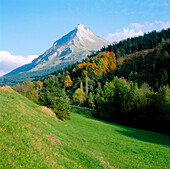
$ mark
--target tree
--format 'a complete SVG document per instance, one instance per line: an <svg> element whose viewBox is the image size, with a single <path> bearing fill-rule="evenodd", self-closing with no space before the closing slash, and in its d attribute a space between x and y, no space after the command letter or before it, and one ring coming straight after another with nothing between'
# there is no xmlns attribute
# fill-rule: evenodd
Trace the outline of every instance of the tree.
<svg viewBox="0 0 170 169"><path fill-rule="evenodd" d="M52 109L56 114L59 119L63 120L70 119L69 105L67 101L67 98L65 93L61 88L58 82L59 81L56 81L55 77L50 77L50 78L45 80L43 84L43 86L40 92L39 99L39 104L52 108Z"/></svg>
<svg viewBox="0 0 170 169"><path fill-rule="evenodd" d="M72 80L71 80L69 75L67 75L65 80L64 83L64 84L66 88L72 86L73 83Z"/></svg>
<svg viewBox="0 0 170 169"><path fill-rule="evenodd" d="M98 104L98 108L100 113L100 117L111 120L115 120L122 121L127 117L132 108L132 104L131 101L133 100L133 96L134 94L133 90L129 90L131 89L131 86L136 86L134 85L122 78L115 77L113 81L105 84L100 95L99 101L97 102Z"/></svg>
<svg viewBox="0 0 170 169"><path fill-rule="evenodd" d="M86 100L84 91L82 89L78 88L75 92L73 96L73 100L77 105L78 103L78 107L80 105Z"/></svg>
<svg viewBox="0 0 170 169"><path fill-rule="evenodd" d="M144 118L145 120L149 117L149 113L153 110L151 110L149 112L149 108L152 102L152 99L153 91L152 91L150 86L146 83L142 84L140 88L136 88L134 91L133 103L134 105L134 110L133 110L135 113L133 118L135 119L135 118L139 120L140 121L142 121ZM151 108L153 109L155 107ZM147 113L148 111L148 115Z"/></svg>
<svg viewBox="0 0 170 169"><path fill-rule="evenodd" d="M89 82L88 72L85 70L84 69L81 75L81 80L82 78L85 83L86 81L85 89L86 87L86 98L88 95L88 80ZM79 86L81 87L79 88L83 90L83 86ZM82 84L81 83L81 85L82 85Z"/></svg>
<svg viewBox="0 0 170 169"><path fill-rule="evenodd" d="M83 92L83 82L80 82L80 88Z"/></svg>
<svg viewBox="0 0 170 169"><path fill-rule="evenodd" d="M118 58L122 57L121 56L121 52L118 50L117 49L116 56Z"/></svg>
<svg viewBox="0 0 170 169"><path fill-rule="evenodd" d="M89 93L88 101L87 99L89 107L93 109L94 109L95 106L94 101L94 96L92 92Z"/></svg>
<svg viewBox="0 0 170 169"><path fill-rule="evenodd" d="M116 68L116 64L114 63L113 62L110 66L110 71L113 73Z"/></svg>
<svg viewBox="0 0 170 169"><path fill-rule="evenodd" d="M114 104L114 91L115 87L113 82L108 83L107 81L106 84L104 86L98 101L98 107L100 114L99 116L105 119L107 119L113 117L114 109L113 102Z"/></svg>
<svg viewBox="0 0 170 169"><path fill-rule="evenodd" d="M34 87L36 91L36 92L38 95L41 89L42 89L43 83L44 82L42 82L40 80L32 82L34 83Z"/></svg>
<svg viewBox="0 0 170 169"><path fill-rule="evenodd" d="M118 59L117 62L119 67L121 67L124 61L124 58L122 57Z"/></svg>
<svg viewBox="0 0 170 169"><path fill-rule="evenodd" d="M160 120L170 124L170 89L168 85L166 86L161 86L158 91L159 92L155 93L154 97L154 101L153 104L155 108L155 112L157 112L157 116L156 116L158 120Z"/></svg>
<svg viewBox="0 0 170 169"><path fill-rule="evenodd" d="M96 75L100 74L99 75L107 74L106 73L108 69L108 59L106 60L102 58L103 59L100 59L98 66L98 72L100 72Z"/></svg>
<svg viewBox="0 0 170 169"><path fill-rule="evenodd" d="M37 92L36 92L34 83L28 80L25 81L21 84L19 84L13 87L13 89L29 99L35 102L37 102L38 97Z"/></svg>
<svg viewBox="0 0 170 169"><path fill-rule="evenodd" d="M113 81L115 86L115 108L118 113L120 111L122 115L122 116L126 114L128 112L129 106L130 103L128 102L130 101L129 98L130 85L128 81L127 83L127 80L123 78L121 78L115 77Z"/></svg>

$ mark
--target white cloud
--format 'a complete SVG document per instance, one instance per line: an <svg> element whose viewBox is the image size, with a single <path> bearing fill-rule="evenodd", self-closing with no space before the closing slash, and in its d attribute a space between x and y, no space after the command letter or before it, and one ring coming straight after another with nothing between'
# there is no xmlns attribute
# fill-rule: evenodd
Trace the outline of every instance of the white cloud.
<svg viewBox="0 0 170 169"><path fill-rule="evenodd" d="M137 23L130 23L130 27L131 26L138 30L143 28L144 26L144 25Z"/></svg>
<svg viewBox="0 0 170 169"><path fill-rule="evenodd" d="M0 76L2 76L7 73L16 68L25 64L29 63L34 59L38 57L38 55L28 55L27 57L21 56L16 56L7 51L0 51Z"/></svg>
<svg viewBox="0 0 170 169"><path fill-rule="evenodd" d="M160 30L170 28L170 21L165 22L161 21L154 20L156 21L152 22L145 22L144 24L136 23L131 23L130 26L136 30L142 30L143 32L147 32L155 30L160 31Z"/></svg>
<svg viewBox="0 0 170 169"><path fill-rule="evenodd" d="M123 29L123 31L121 32L114 33L110 33L108 34L106 39L109 41L113 42L114 41L118 41L128 38L137 36L142 35L143 35L143 32L139 30L140 31L136 31L133 29Z"/></svg>
<svg viewBox="0 0 170 169"><path fill-rule="evenodd" d="M106 38L107 40L112 42L117 41L118 41L128 38L136 36L143 35L144 31L145 33L150 32L154 30L159 31L161 31L159 30L170 28L170 20L166 22L161 21L157 21L157 20L153 22L145 22L144 24L138 23L130 23L128 28L124 28L121 32L111 33L108 34Z"/></svg>
<svg viewBox="0 0 170 169"><path fill-rule="evenodd" d="M170 28L170 21L166 21L168 22L162 22L161 25L161 29L165 29Z"/></svg>

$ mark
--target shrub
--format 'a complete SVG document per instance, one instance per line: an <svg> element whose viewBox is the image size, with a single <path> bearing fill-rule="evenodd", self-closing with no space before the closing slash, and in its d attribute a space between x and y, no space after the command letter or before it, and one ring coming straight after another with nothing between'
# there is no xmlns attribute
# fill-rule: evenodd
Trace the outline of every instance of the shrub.
<svg viewBox="0 0 170 169"><path fill-rule="evenodd" d="M64 91L64 89L63 91L54 77L50 77L50 78L44 81L43 86L40 92L39 97L39 103L42 105L52 108L52 109L56 114L59 119L63 120L70 119L69 105L67 100L68 100Z"/></svg>

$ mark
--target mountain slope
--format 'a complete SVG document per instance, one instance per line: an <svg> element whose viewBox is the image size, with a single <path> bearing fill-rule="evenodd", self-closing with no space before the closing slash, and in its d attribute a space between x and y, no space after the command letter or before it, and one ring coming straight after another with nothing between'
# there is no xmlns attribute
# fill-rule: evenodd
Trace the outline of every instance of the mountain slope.
<svg viewBox="0 0 170 169"><path fill-rule="evenodd" d="M0 89L0 163L0 168L111 168L168 168L170 161L170 136L168 135L150 132L121 126L84 117L80 115L72 113L72 120L64 122L57 120L55 115L47 108L39 106L20 95L7 86Z"/></svg>
<svg viewBox="0 0 170 169"><path fill-rule="evenodd" d="M81 61L83 59L89 54L92 52L99 50L101 47L106 46L110 43L107 41L95 35L88 29L83 25L79 24L80 25L76 26L74 30L73 30L63 37L55 42L51 48L47 50L44 54L40 55L37 59L33 60L32 63L22 66L16 69L5 75L6 76L14 75L15 74L20 73L21 77L22 72L24 72L27 74L33 72L33 73L38 71L39 73L37 74L41 75L45 74L48 70L48 73L77 61Z"/></svg>

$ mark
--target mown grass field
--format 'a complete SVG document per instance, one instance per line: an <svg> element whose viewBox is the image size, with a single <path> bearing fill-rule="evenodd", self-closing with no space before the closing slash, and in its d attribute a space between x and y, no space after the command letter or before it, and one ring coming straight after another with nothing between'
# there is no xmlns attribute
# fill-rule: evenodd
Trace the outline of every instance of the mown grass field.
<svg viewBox="0 0 170 169"><path fill-rule="evenodd" d="M170 136L168 135L157 133L130 128L107 122L94 119L79 114L73 113L71 115L71 120L65 122L58 120L53 112L46 108L37 105L12 90L12 89L5 88L0 91L0 168L71 168L69 169L77 168L134 168L154 168L152 169L161 168L170 168Z"/></svg>

